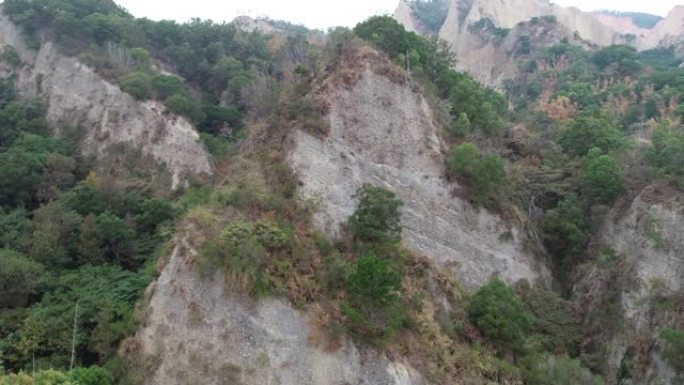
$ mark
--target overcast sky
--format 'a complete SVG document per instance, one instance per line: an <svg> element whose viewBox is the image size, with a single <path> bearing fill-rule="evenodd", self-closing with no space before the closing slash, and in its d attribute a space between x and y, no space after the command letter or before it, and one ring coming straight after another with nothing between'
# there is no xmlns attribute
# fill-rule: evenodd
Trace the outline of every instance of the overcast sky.
<svg viewBox="0 0 684 385"><path fill-rule="evenodd" d="M172 19L180 21L186 21L194 17L219 21L229 21L238 15L263 16L305 25L311 28L323 29L333 26L352 26L372 15L391 13L398 4L398 0L173 0L114 0L138 17L146 17L157 20L162 19ZM552 2L566 6L575 6L584 10L609 9L637 11L665 15L674 5L684 5L684 0L552 0Z"/></svg>

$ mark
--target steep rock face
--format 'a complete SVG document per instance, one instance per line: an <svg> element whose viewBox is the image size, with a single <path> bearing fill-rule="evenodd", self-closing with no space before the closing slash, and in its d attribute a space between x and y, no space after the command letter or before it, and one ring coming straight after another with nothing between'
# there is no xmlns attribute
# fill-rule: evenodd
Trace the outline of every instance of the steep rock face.
<svg viewBox="0 0 684 385"><path fill-rule="evenodd" d="M453 186L445 181L444 159L430 109L424 98L409 85L397 83L366 68L362 77L352 86L335 88L328 94L330 131L326 138L320 139L302 131L297 131L292 135L293 147L288 156L289 161L301 182L300 191L303 196L318 203L318 210L314 217L315 225L334 238L339 232L341 223L345 223L357 205L352 196L363 183L370 183L393 191L404 202L402 222L404 228L403 239L407 246L427 256L440 265L451 267L469 288L476 288L496 274L510 282L526 278L532 283L549 275L524 248L522 231L482 209L478 210L452 194Z"/></svg>
<svg viewBox="0 0 684 385"><path fill-rule="evenodd" d="M668 46L674 44L681 43L684 38L684 5L679 5L669 12L667 16L656 25L650 33L639 44L639 48L644 49L653 48L659 46Z"/></svg>
<svg viewBox="0 0 684 385"><path fill-rule="evenodd" d="M450 0L447 17L439 33L439 37L448 42L457 59L456 68L469 73L485 85L496 88L507 78L513 77L517 69L516 47L521 39L525 39L537 48L544 48L564 41L568 41L583 45L593 44L606 45L623 42L621 35L611 28L603 24L592 15L573 8L563 8L541 0ZM415 28L409 5L403 0L395 13L395 18L409 29ZM545 16L554 16L555 20L553 27L541 31L534 25L549 25L549 20L533 20ZM487 30L489 26L503 30L508 30L503 37L496 36Z"/></svg>
<svg viewBox="0 0 684 385"><path fill-rule="evenodd" d="M610 27L615 30L620 32L633 34L642 37L649 33L650 33L649 29L638 27L634 22L634 18L627 16L620 16L612 14L606 13L596 12L591 14L603 24Z"/></svg>
<svg viewBox="0 0 684 385"><path fill-rule="evenodd" d="M171 173L173 187L178 186L189 175L210 174L212 170L208 153L199 140L199 135L187 120L169 113L161 103L154 101L139 102L116 86L106 81L76 59L61 55L52 43L43 43L38 51L27 48L19 31L4 15L0 15L0 46L13 46L21 56L22 64L16 71L19 91L28 96L39 95L45 97L48 103L47 119L53 130L65 125L82 127L85 133L81 149L85 154L103 157L112 146L123 144L140 151L143 156L151 157L158 163L166 166Z"/></svg>
<svg viewBox="0 0 684 385"><path fill-rule="evenodd" d="M225 293L226 282L222 276L204 277L195 270L193 259L194 251L182 240L175 249L154 286L149 289L152 293L144 326L137 337L142 349L143 357L156 363L156 367L145 383L153 385L184 385L202 378L201 383L208 385L335 385L358 384L407 385L425 384L420 375L408 366L398 362L393 362L373 351L359 349L349 342L333 353L309 345L309 321L306 315L276 299L256 300Z"/></svg>
<svg viewBox="0 0 684 385"><path fill-rule="evenodd" d="M680 325L684 320L683 296L684 290L684 234L680 231L684 225L684 200L679 193L668 188L651 186L646 188L624 207L616 207L609 214L595 241L596 247L608 247L618 259L613 262L599 262L599 266L585 272L576 287L576 292L584 301L588 318L601 309L592 306L592 296L604 294L598 291L617 290L617 303L623 318L614 332L598 336L606 347L608 361L605 369L612 384L621 363L645 362L645 367L633 371L633 384L650 384L654 383L673 384L674 374L659 355L658 333L662 328ZM606 275L601 273L602 265L614 264L615 273Z"/></svg>
<svg viewBox="0 0 684 385"><path fill-rule="evenodd" d="M456 56L456 68L469 73L484 84L491 87L498 87L503 80L511 75L511 62L515 60L515 51L511 50L511 34L515 39L525 35L537 48L545 48L562 40L577 44L594 47L615 44L629 44L641 49L647 49L675 44L684 39L684 6L677 7L652 30L638 28L630 19L606 15L587 13L573 7L561 7L544 0L449 0L448 14L439 32L439 37L448 42ZM520 33L525 29L524 25L544 16L552 16L557 23L550 33L538 36ZM394 17L408 29L421 32L407 0L401 0ZM503 39L490 34L489 38L483 38L482 25L489 25L501 31L510 30Z"/></svg>

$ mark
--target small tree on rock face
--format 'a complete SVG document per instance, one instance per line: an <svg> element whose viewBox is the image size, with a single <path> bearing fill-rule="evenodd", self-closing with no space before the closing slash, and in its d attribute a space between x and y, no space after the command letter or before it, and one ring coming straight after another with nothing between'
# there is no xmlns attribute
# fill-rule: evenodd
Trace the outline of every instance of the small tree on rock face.
<svg viewBox="0 0 684 385"><path fill-rule="evenodd" d="M385 189L366 184L358 190L354 197L358 199L359 203L356 210L349 220L349 226L352 233L356 238L366 242L377 243L391 243L398 242L401 238L401 216L400 209L402 202L397 198L395 194Z"/></svg>
<svg viewBox="0 0 684 385"><path fill-rule="evenodd" d="M484 202L501 187L505 179L505 173L503 161L501 158L491 155L483 155L474 143L464 143L453 148L452 153L447 165L449 173L457 178L459 182L471 192L470 198L474 201L480 203Z"/></svg>
<svg viewBox="0 0 684 385"><path fill-rule="evenodd" d="M352 271L349 277L347 292L349 301L342 305L342 311L348 319L351 330L358 336L369 342L376 343L381 343L392 335L396 330L400 328L404 320L404 312L400 302L398 293L401 288L401 275L391 268L389 260L380 258L374 255L366 255L358 258L352 266Z"/></svg>
<svg viewBox="0 0 684 385"><path fill-rule="evenodd" d="M151 76L143 72L133 72L121 78L121 87L124 92L128 93L137 99L142 100L149 99L152 95L152 80Z"/></svg>
<svg viewBox="0 0 684 385"><path fill-rule="evenodd" d="M613 201L621 191L623 187L622 174L620 167L612 156L608 155L600 155L600 150L593 148L588 157L589 159L586 166L583 179L584 185L584 191L591 203L607 204Z"/></svg>
<svg viewBox="0 0 684 385"><path fill-rule="evenodd" d="M531 317L522 302L514 293L512 289L499 279L493 279L473 296L469 312L471 321L481 331L483 335L503 349L517 351L521 350L524 342L531 330Z"/></svg>

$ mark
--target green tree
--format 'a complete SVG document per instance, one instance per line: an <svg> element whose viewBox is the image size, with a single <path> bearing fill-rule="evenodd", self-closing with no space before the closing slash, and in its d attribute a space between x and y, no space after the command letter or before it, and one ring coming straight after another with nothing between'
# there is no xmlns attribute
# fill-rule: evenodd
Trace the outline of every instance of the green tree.
<svg viewBox="0 0 684 385"><path fill-rule="evenodd" d="M117 342L134 329L133 314L133 305L151 278L143 273L128 272L113 266L86 266L75 270L66 271L51 282L52 289L44 294L39 303L31 307L24 326L18 332L26 340L27 344L25 349L27 358L31 356L31 350L34 346L36 357L53 357L55 366L68 364L72 341L73 321L76 303L78 300L79 327L76 337L78 360L97 357L102 346L95 343L95 339L98 335L94 332L102 320L106 318L107 326L101 325L100 329L106 328L111 333L109 340L112 344L109 349L114 349ZM111 314L107 317L99 317L102 309L110 306Z"/></svg>
<svg viewBox="0 0 684 385"><path fill-rule="evenodd" d="M0 211L0 248L13 249L22 252L29 252L31 244L32 223L28 216L28 212L22 208L18 208L8 212Z"/></svg>
<svg viewBox="0 0 684 385"><path fill-rule="evenodd" d="M471 123L468 117L467 113L461 113L457 119L453 121L451 129L451 133L455 136L459 137L463 137L469 133L471 128Z"/></svg>
<svg viewBox="0 0 684 385"><path fill-rule="evenodd" d="M142 204L139 214L135 218L138 229L150 233L154 232L158 225L170 222L175 216L176 210L168 200L161 198L155 197L145 200Z"/></svg>
<svg viewBox="0 0 684 385"><path fill-rule="evenodd" d="M401 238L401 215L400 210L402 203L394 193L379 187L375 187L365 183L356 193L354 196L359 202L357 208L350 218L349 223L349 227L353 235L358 239L366 242L375 243L393 243L398 242Z"/></svg>
<svg viewBox="0 0 684 385"><path fill-rule="evenodd" d="M120 80L121 87L124 92L128 93L137 99L144 100L151 98L153 92L152 83L152 79L149 74L142 72L132 72L122 77Z"/></svg>
<svg viewBox="0 0 684 385"><path fill-rule="evenodd" d="M591 203L596 204L608 204L612 202L623 189L622 174L621 168L613 157L609 155L600 155L600 150L594 149L589 153L583 176L583 191Z"/></svg>
<svg viewBox="0 0 684 385"><path fill-rule="evenodd" d="M491 155L483 155L474 143L464 143L454 147L447 164L450 175L456 177L459 182L470 192L470 196L473 201L480 203L484 203L499 191L505 180L505 173L503 161L501 158Z"/></svg>
<svg viewBox="0 0 684 385"><path fill-rule="evenodd" d="M652 134L652 146L648 152L648 159L665 175L669 177L680 186L684 186L684 132L677 129L666 127L660 127Z"/></svg>
<svg viewBox="0 0 684 385"><path fill-rule="evenodd" d="M486 337L502 349L516 351L521 351L526 338L530 334L532 323L531 317L522 301L515 294L512 289L499 279L494 279L478 290L472 298L469 310L469 314L471 321L480 331Z"/></svg>
<svg viewBox="0 0 684 385"><path fill-rule="evenodd" d="M160 100L164 100L171 96L175 94L179 94L184 92L184 87L182 81L177 77L169 75L159 74L151 79L152 86L155 94L155 97Z"/></svg>
<svg viewBox="0 0 684 385"><path fill-rule="evenodd" d="M358 257L353 265L351 273L349 277L347 293L353 302L361 304L365 307L372 308L386 306L398 300L397 294L401 287L401 276L396 272L391 269L389 261L372 255Z"/></svg>
<svg viewBox="0 0 684 385"><path fill-rule="evenodd" d="M144 72L149 71L151 63L151 59L150 54L146 49L137 47L130 50L130 55L135 67L136 71ZM152 80L150 78L150 83Z"/></svg>
<svg viewBox="0 0 684 385"><path fill-rule="evenodd" d="M401 288L402 277L391 266L389 261L373 255L365 255L357 258L352 266L347 285L348 302L343 304L342 309L347 318L352 331L357 335L368 342L382 344L384 340L390 337L403 324L404 314L398 295Z"/></svg>
<svg viewBox="0 0 684 385"><path fill-rule="evenodd" d="M559 143L567 153L576 156L583 156L591 149L596 147L605 153L621 147L624 141L621 134L606 117L588 114L584 114L577 117L567 129L562 134Z"/></svg>
<svg viewBox="0 0 684 385"><path fill-rule="evenodd" d="M567 196L559 203L557 207L547 212L542 222L542 226L544 242L550 253L561 260L567 256L578 256L583 254L589 237L589 228L584 211L576 195L572 194Z"/></svg>
<svg viewBox="0 0 684 385"><path fill-rule="evenodd" d="M103 368L95 366L85 368L83 367L79 368L75 368L71 374L74 381L79 385L113 385L115 382L113 376L110 372Z"/></svg>
<svg viewBox="0 0 684 385"><path fill-rule="evenodd" d="M46 278L46 272L43 266L23 255L11 250L4 249L0 249L0 308L5 307L17 307L26 305L30 295L34 294Z"/></svg>
<svg viewBox="0 0 684 385"><path fill-rule="evenodd" d="M40 181L47 161L51 153L57 153L64 154L68 153L68 149L64 142L47 137L23 133L12 145L7 151L0 153L0 205L30 207L33 203L35 189Z"/></svg>
<svg viewBox="0 0 684 385"><path fill-rule="evenodd" d="M134 243L135 233L133 228L123 220L110 212L106 212L97 216L95 223L96 232L102 246L105 257L110 260L126 266L130 266L135 265L136 261L132 260L134 256Z"/></svg>
<svg viewBox="0 0 684 385"><path fill-rule="evenodd" d="M592 59L595 64L602 70L604 70L610 66L614 67L618 73L624 76L632 75L638 73L641 69L641 65L638 61L638 54L635 48L624 45L611 45L600 50L595 53Z"/></svg>
<svg viewBox="0 0 684 385"><path fill-rule="evenodd" d="M76 253L76 248L78 236L78 231L81 225L82 217L77 213L63 207L60 201L54 201L42 206L34 212L31 256L37 260L49 266L60 267L65 267L71 264Z"/></svg>
<svg viewBox="0 0 684 385"><path fill-rule="evenodd" d="M105 261L102 251L101 241L98 235L96 216L92 214L90 214L84 217L80 229L78 243L79 261L78 259L79 264L99 264Z"/></svg>
<svg viewBox="0 0 684 385"><path fill-rule="evenodd" d="M199 103L195 100L181 93L177 93L168 98L165 102L165 105L173 112L186 117L192 121L197 123L205 119L205 116Z"/></svg>
<svg viewBox="0 0 684 385"><path fill-rule="evenodd" d="M556 356L546 353L545 354L533 355L525 358L523 362L523 372L525 379L525 383L529 385L603 385L603 380L598 376L592 374L590 370L583 366L579 360L571 358L567 356Z"/></svg>

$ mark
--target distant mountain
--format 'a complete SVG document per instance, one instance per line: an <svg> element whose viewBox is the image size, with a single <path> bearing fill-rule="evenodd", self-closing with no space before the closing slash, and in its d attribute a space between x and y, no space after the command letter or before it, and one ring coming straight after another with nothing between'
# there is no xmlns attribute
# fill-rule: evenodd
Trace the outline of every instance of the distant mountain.
<svg viewBox="0 0 684 385"><path fill-rule="evenodd" d="M651 14L609 11L585 12L573 7L562 7L545 0L401 0L394 17L409 30L438 36L449 43L457 58L457 68L470 73L484 84L496 87L518 67L511 64L515 56L530 49L540 49L563 42L594 48L618 44L631 45L640 50L674 46L681 52L679 48L684 40L684 6L675 7L665 19Z"/></svg>
<svg viewBox="0 0 684 385"><path fill-rule="evenodd" d="M593 13L597 15L604 15L613 16L619 18L624 18L631 19L635 26L645 29L653 29L663 18L663 17L656 15L646 13L632 12L624 12L609 10L601 10Z"/></svg>

